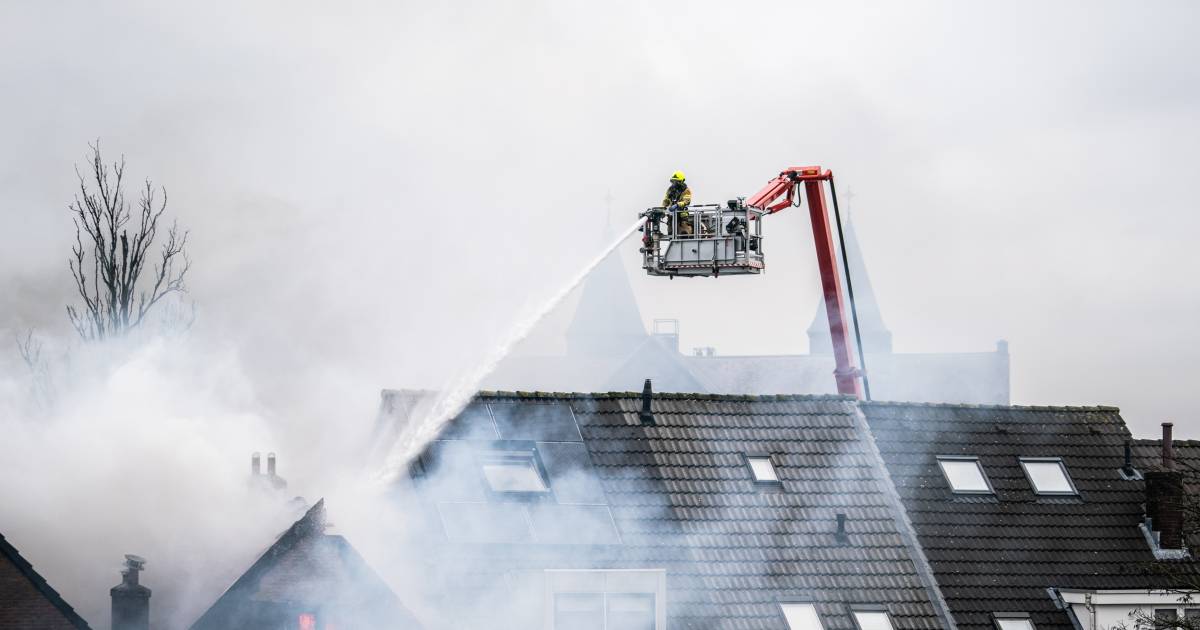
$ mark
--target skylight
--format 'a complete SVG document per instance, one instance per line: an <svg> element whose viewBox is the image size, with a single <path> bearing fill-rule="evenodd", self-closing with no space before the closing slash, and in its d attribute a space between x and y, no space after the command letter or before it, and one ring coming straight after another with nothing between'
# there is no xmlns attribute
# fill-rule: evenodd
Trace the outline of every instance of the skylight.
<svg viewBox="0 0 1200 630"><path fill-rule="evenodd" d="M1060 459L1021 458L1021 464L1036 493L1041 494L1062 494L1075 495L1076 491L1068 475L1065 467Z"/></svg>
<svg viewBox="0 0 1200 630"><path fill-rule="evenodd" d="M946 479L955 493L991 493L992 491L981 466L977 458L971 457L946 457L938 457L938 462Z"/></svg>
<svg viewBox="0 0 1200 630"><path fill-rule="evenodd" d="M779 480L774 467L769 456L747 456L747 461L749 465L755 481L760 482L778 482Z"/></svg>
<svg viewBox="0 0 1200 630"><path fill-rule="evenodd" d="M781 603L780 605L784 616L788 625L789 630L823 630L820 620L813 604L809 603Z"/></svg>
<svg viewBox="0 0 1200 630"><path fill-rule="evenodd" d="M891 621L887 613L882 610L854 610L853 614L858 626L859 630L894 630Z"/></svg>
<svg viewBox="0 0 1200 630"><path fill-rule="evenodd" d="M1007 618L997 617L996 622L1001 630L1035 630L1031 620L1027 617L1015 618Z"/></svg>
<svg viewBox="0 0 1200 630"><path fill-rule="evenodd" d="M492 491L506 493L540 493L548 491L548 487L531 456L500 456L485 461L482 465L482 471Z"/></svg>

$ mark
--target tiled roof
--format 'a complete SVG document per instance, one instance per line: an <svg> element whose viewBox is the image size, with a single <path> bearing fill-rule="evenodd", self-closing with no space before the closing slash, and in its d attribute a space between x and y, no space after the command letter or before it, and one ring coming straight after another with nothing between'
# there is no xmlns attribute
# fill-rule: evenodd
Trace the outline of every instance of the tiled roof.
<svg viewBox="0 0 1200 630"><path fill-rule="evenodd" d="M0 627L33 627L50 629L65 628L89 629L88 624L47 582L4 536L0 534L0 563L6 564L8 568L0 570Z"/></svg>
<svg viewBox="0 0 1200 630"><path fill-rule="evenodd" d="M865 403L861 407L958 626L965 630L992 630L991 612L1029 612L1037 630L1071 630L1071 621L1047 593L1047 588L1108 589L1141 588L1157 583L1144 572L1155 558L1138 526L1143 517L1143 481L1123 479L1119 472L1128 431L1116 407L1026 407ZM937 455L977 456L996 492L992 496L953 495L936 460ZM1019 457L1061 457L1079 493L1072 497L1036 495L1019 462Z"/></svg>
<svg viewBox="0 0 1200 630"><path fill-rule="evenodd" d="M570 410L555 422L577 424L585 457L574 464L578 473L597 483L602 494L591 502L610 511L619 537L576 546L544 536L535 521L532 532L503 545L455 542L434 516L417 541L437 557L425 560L427 570L448 572L430 584L454 583L453 590L431 585L431 592L467 591L466 584L513 594L504 597L520 599L517 586L548 568L665 568L669 628L786 628L777 603L785 598L807 598L816 603L826 630L853 630L850 604L887 604L898 630L943 628L922 578L885 474L851 398L834 396L739 396L656 394L653 400L654 426L639 423L640 394L525 394L486 391L430 448L430 453L458 448L451 441L517 439L513 432L533 423L540 405L561 405ZM755 485L743 456L748 453L771 454L782 482L777 489ZM430 513L435 511L445 486L417 477ZM848 541L840 541L835 534L837 513L847 514ZM385 392L384 409L410 409L387 399L404 394ZM488 416L507 420L488 427ZM551 486L573 477L553 477ZM539 436L526 432L522 439L537 440ZM548 439L537 448L559 443Z"/></svg>
<svg viewBox="0 0 1200 630"><path fill-rule="evenodd" d="M1173 449L1177 468L1184 473L1186 480L1194 484L1200 479L1200 440L1173 440ZM1141 470L1146 470L1161 466L1162 454L1162 439L1134 439L1132 443L1133 464Z"/></svg>
<svg viewBox="0 0 1200 630"><path fill-rule="evenodd" d="M294 612L337 610L340 615L354 615L354 621L338 620L351 627L416 628L420 627L387 586L343 537L324 533L326 525L323 498L280 536L248 570L191 626L192 630L276 627L285 621L295 623Z"/></svg>

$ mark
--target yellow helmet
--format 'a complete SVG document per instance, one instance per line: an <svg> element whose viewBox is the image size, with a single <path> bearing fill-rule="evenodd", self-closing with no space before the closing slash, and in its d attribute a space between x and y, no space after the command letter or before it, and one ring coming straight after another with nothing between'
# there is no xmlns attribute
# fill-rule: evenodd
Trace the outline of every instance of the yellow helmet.
<svg viewBox="0 0 1200 630"><path fill-rule="evenodd" d="M671 177L671 181L685 181L685 176L682 171L675 171Z"/></svg>

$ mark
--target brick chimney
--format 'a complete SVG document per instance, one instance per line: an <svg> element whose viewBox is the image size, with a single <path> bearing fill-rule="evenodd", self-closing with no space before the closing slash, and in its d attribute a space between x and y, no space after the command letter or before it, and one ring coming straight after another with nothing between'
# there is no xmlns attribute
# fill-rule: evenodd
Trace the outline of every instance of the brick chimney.
<svg viewBox="0 0 1200 630"><path fill-rule="evenodd" d="M139 584L139 573L144 568L145 559L128 553L125 557L125 568L121 571L122 583L110 589L111 603L111 630L149 630L149 601L152 590Z"/></svg>
<svg viewBox="0 0 1200 630"><path fill-rule="evenodd" d="M1161 468L1144 473L1146 498L1146 514L1150 521L1150 526L1158 535L1158 542L1161 549L1183 549L1183 517L1184 487L1182 475L1175 467L1172 433L1172 423L1163 423L1162 454Z"/></svg>

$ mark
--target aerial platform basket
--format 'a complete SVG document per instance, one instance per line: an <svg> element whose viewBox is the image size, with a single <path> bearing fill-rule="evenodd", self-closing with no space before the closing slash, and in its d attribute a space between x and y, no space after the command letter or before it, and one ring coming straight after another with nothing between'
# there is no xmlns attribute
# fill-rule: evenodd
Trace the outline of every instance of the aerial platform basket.
<svg viewBox="0 0 1200 630"><path fill-rule="evenodd" d="M764 268L763 243L761 231L763 211L746 206L740 199L730 201L725 205L695 205L682 209L656 207L648 209L643 215L646 219L642 241L643 267L650 276L709 276L759 274Z"/></svg>

